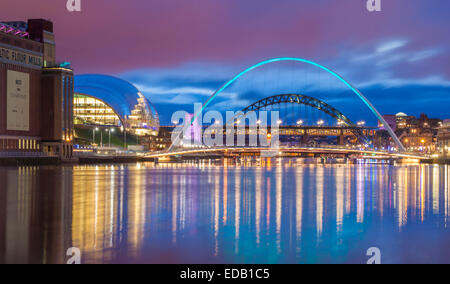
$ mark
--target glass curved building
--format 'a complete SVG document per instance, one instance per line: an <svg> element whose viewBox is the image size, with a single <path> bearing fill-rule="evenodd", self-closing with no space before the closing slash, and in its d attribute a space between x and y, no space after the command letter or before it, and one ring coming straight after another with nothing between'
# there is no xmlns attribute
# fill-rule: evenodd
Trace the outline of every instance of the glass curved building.
<svg viewBox="0 0 450 284"><path fill-rule="evenodd" d="M124 80L108 75L90 74L75 76L74 85L74 123L77 124L96 126L123 127L127 131L139 136L158 135L159 127L159 117L157 112L151 103L135 86Z"/></svg>

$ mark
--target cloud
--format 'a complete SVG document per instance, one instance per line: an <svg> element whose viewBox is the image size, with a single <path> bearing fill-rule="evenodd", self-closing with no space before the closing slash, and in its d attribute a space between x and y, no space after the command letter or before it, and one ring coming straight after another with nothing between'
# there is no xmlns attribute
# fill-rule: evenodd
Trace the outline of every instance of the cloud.
<svg viewBox="0 0 450 284"><path fill-rule="evenodd" d="M393 51L405 46L408 42L407 40L393 40L384 43L380 45L376 48L376 53L381 54Z"/></svg>
<svg viewBox="0 0 450 284"><path fill-rule="evenodd" d="M347 86L333 76L322 70L304 63L292 62L269 64L249 73L230 86L211 103L208 109L223 111L231 110L237 111L263 98L278 94L294 93L309 95L326 101L339 109L350 111L357 111L347 105L353 104L364 107ZM403 76L401 69L395 68L409 63L415 64L442 53L441 49L403 50L399 47L407 47L404 40L401 44L387 44L382 48L384 56L380 56L377 52L370 54L373 58L367 62L357 61L352 61L354 54L350 52L344 53L330 61L319 63L330 66L353 85L361 90L369 90L372 96L368 98L376 104L387 105L379 94L383 94L388 90L406 88L410 91L416 91L435 87L446 88L450 87L450 81L442 74L437 73L424 76ZM202 103L226 82L247 66L238 68L225 64L200 63L196 62L170 68L134 70L118 75L133 83L160 109L169 114L182 108L190 109L194 103ZM362 56L370 51L370 47L361 47L355 52ZM437 99L438 95L434 94L427 100ZM162 113L163 121L168 120ZM376 89L377 95L370 91ZM442 88L437 94L442 95ZM386 109L392 109L392 105Z"/></svg>
<svg viewBox="0 0 450 284"><path fill-rule="evenodd" d="M403 78L387 77L383 78L381 77L376 80L371 80L358 84L361 88L365 88L369 87L376 86L384 88L399 88L403 86L405 87L412 86L419 86L424 87L431 86L437 86L446 88L450 88L450 81L445 79L443 76L438 75L435 75L422 78Z"/></svg>
<svg viewBox="0 0 450 284"><path fill-rule="evenodd" d="M410 62L415 62L424 60L429 59L438 55L442 52L442 49L438 48L434 48L432 49L424 50L416 52L407 60Z"/></svg>
<svg viewBox="0 0 450 284"><path fill-rule="evenodd" d="M154 87L143 85L137 84L136 86L141 92L146 94L149 96L153 96L158 97L158 95L177 95L190 94L199 96L203 96L207 97L212 95L215 91L212 89L195 87L191 86L176 87L172 88L162 87Z"/></svg>

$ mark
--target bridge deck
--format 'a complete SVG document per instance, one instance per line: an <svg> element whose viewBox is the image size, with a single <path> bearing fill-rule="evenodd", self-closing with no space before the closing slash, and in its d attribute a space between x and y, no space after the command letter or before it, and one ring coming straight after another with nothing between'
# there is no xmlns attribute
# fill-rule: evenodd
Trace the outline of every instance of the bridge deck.
<svg viewBox="0 0 450 284"><path fill-rule="evenodd" d="M178 151L154 153L146 155L147 158L160 158L178 156L185 156L198 154L202 155L215 154L225 154L229 155L233 154L254 153L264 153L275 152L276 154L297 153L323 154L348 155L355 154L366 155L370 155L370 158L377 159L383 158L390 159L407 159L426 160L430 158L411 153L396 153L385 151L366 150L343 148L312 148L300 147L298 148L279 148L275 149L267 148L221 148L199 149L190 149Z"/></svg>

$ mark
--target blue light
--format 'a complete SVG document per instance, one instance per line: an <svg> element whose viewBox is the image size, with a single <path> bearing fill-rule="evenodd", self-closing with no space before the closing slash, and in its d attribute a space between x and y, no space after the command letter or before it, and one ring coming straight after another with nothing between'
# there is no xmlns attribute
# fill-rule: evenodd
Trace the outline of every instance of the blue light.
<svg viewBox="0 0 450 284"><path fill-rule="evenodd" d="M247 73L262 66L272 63L276 62L287 61L293 61L306 63L317 67L323 70L336 77L348 87L363 100L363 101L372 111L376 116L378 116L377 112L366 98L362 96L360 92L356 89L341 76L335 72L324 66L309 60L299 58L285 57L283 58L277 58L264 61L257 64L243 71L229 81L224 85L210 97L204 105L202 111L221 93L228 87L241 77ZM193 118L192 122L201 114L199 113ZM383 118L379 117L380 121Z"/></svg>
<svg viewBox="0 0 450 284"><path fill-rule="evenodd" d="M59 67L64 68L70 68L71 64L70 62L64 62L60 64Z"/></svg>

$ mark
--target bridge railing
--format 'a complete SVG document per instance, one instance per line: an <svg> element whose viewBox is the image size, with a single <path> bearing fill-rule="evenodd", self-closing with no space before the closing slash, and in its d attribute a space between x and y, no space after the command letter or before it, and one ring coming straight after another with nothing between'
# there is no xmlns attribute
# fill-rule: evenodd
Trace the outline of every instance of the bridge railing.
<svg viewBox="0 0 450 284"><path fill-rule="evenodd" d="M163 154L189 152L196 151L200 152L204 150L205 151L235 150L244 149L253 149L276 150L301 149L320 149L339 150L360 151L381 153L388 154L402 154L416 156L423 156L422 154L418 153L403 152L401 153L384 149L379 149L367 148L355 146L331 145L322 145L318 146L312 145L282 145L276 148L264 147L236 146L234 147L225 147L227 146L219 147L212 147L200 146L189 148L191 147L183 147L172 149L172 152L164 151L152 152L152 154Z"/></svg>

